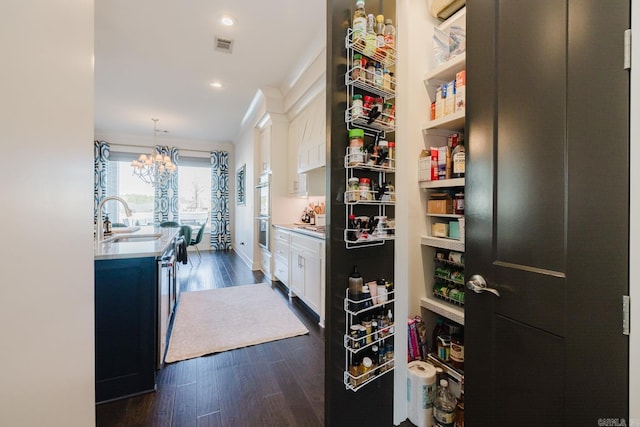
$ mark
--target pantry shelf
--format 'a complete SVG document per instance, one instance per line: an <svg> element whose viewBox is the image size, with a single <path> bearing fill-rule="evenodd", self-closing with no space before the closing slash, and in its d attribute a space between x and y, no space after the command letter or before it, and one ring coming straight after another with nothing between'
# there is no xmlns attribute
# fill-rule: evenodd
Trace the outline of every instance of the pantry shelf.
<svg viewBox="0 0 640 427"><path fill-rule="evenodd" d="M460 383L462 383L464 376L463 372L453 367L440 359L433 354L430 353L427 358L427 361L443 369L445 373L453 378Z"/></svg>
<svg viewBox="0 0 640 427"><path fill-rule="evenodd" d="M463 241L452 239L427 236L421 236L421 245L428 246L457 251L460 252L464 252L465 248L465 244Z"/></svg>
<svg viewBox="0 0 640 427"><path fill-rule="evenodd" d="M465 111L464 109L451 114L450 114L438 119L429 121L426 125L423 126L423 132L430 129L445 129L450 130L454 132L463 130L465 126Z"/></svg>
<svg viewBox="0 0 640 427"><path fill-rule="evenodd" d="M446 62L439 65L424 76L424 83L428 91L432 85L433 86L455 79L456 73L464 69L466 64L466 54L464 53L458 55Z"/></svg>
<svg viewBox="0 0 640 427"><path fill-rule="evenodd" d="M463 187L464 187L465 183L465 178L454 178L450 179L429 181L423 181L419 182L419 188L423 189L438 188Z"/></svg>
<svg viewBox="0 0 640 427"><path fill-rule="evenodd" d="M464 326L464 319L465 315L463 307L456 306L445 301L441 300L434 296L431 295L421 298L420 303L421 307L436 313L459 324Z"/></svg>

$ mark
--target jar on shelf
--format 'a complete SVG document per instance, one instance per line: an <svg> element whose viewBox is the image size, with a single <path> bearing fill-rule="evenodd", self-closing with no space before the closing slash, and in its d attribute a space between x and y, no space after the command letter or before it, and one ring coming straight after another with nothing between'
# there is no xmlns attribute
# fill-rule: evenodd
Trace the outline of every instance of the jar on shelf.
<svg viewBox="0 0 640 427"><path fill-rule="evenodd" d="M359 178L357 177L352 177L348 179L347 202L354 202L360 199L359 182Z"/></svg>
<svg viewBox="0 0 640 427"><path fill-rule="evenodd" d="M369 178L363 177L359 179L360 200L372 200L373 196L371 190L371 181Z"/></svg>
<svg viewBox="0 0 640 427"><path fill-rule="evenodd" d="M372 107L374 102L374 98L372 96L366 95L363 98L363 111L365 115L368 115Z"/></svg>
<svg viewBox="0 0 640 427"><path fill-rule="evenodd" d="M364 130L360 129L350 129L349 132L349 136L348 161L349 165L355 165L359 163L363 163L365 158L364 151Z"/></svg>
<svg viewBox="0 0 640 427"><path fill-rule="evenodd" d="M396 155L395 142L389 141L388 144L388 151L389 167L391 168L395 168L395 161Z"/></svg>
<svg viewBox="0 0 640 427"><path fill-rule="evenodd" d="M464 341L462 335L451 335L450 350L450 363L456 368L463 370L464 368Z"/></svg>
<svg viewBox="0 0 640 427"><path fill-rule="evenodd" d="M366 65L366 59L363 58L361 54L353 54L352 68L351 77L352 81L364 80L364 76Z"/></svg>
<svg viewBox="0 0 640 427"><path fill-rule="evenodd" d="M389 69L385 68L384 67L383 74L383 88L388 91L391 91L391 78Z"/></svg>
<svg viewBox="0 0 640 427"><path fill-rule="evenodd" d="M455 194L453 203L454 205L454 213L457 215L464 215L464 193L460 192Z"/></svg>
<svg viewBox="0 0 640 427"><path fill-rule="evenodd" d="M366 67L366 73L365 71L366 77L366 82L372 85L374 84L375 78L375 64L373 61L369 61Z"/></svg>
<svg viewBox="0 0 640 427"><path fill-rule="evenodd" d="M393 124L394 122L394 105L388 102L384 102L383 105L382 114L383 112L383 122L387 123L388 124Z"/></svg>
<svg viewBox="0 0 640 427"><path fill-rule="evenodd" d="M354 94L352 98L352 115L353 119L361 117L363 114L363 102L362 95L360 94Z"/></svg>

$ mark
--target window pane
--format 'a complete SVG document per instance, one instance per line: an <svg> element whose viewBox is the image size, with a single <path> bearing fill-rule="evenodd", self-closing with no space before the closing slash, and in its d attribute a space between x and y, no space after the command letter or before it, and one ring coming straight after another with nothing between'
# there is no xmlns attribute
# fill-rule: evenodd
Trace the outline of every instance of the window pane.
<svg viewBox="0 0 640 427"><path fill-rule="evenodd" d="M110 218L113 223L119 223L127 225L153 225L154 197L154 189L152 185L144 183L141 179L133 175L131 168L130 161L118 160L115 161L111 160L109 164L108 194L118 196L124 199L127 203L132 211L132 218L127 218L122 204L117 202L108 202L106 208Z"/></svg>
<svg viewBox="0 0 640 427"><path fill-rule="evenodd" d="M209 218L209 212L211 204L211 168L209 164L195 165L190 165L179 164L178 168L178 178L179 186L178 190L179 198L179 216L181 224L200 225L208 218L208 223L206 228L210 229L211 218Z"/></svg>

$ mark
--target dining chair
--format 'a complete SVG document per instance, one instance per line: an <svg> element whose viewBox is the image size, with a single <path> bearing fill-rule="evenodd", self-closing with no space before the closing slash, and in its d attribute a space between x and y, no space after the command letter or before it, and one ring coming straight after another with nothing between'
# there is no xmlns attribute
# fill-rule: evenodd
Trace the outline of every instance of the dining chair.
<svg viewBox="0 0 640 427"><path fill-rule="evenodd" d="M194 246L196 250L198 256L201 261L201 255L197 245L202 241L205 228L208 221L208 217L201 225L196 235L195 239L192 239L189 245L190 246Z"/></svg>

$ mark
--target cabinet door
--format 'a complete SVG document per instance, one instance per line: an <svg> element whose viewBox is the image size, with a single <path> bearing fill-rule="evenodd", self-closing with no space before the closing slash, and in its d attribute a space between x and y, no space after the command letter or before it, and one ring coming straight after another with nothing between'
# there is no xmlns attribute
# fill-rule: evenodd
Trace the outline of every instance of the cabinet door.
<svg viewBox="0 0 640 427"><path fill-rule="evenodd" d="M267 124L260 133L260 153L261 165L260 163L261 172L266 172L270 171L270 162L271 140L271 124Z"/></svg>
<svg viewBox="0 0 640 427"><path fill-rule="evenodd" d="M318 253L305 252L303 259L304 269L304 299L308 306L316 313L320 313L321 295L321 261Z"/></svg>
<svg viewBox="0 0 640 427"><path fill-rule="evenodd" d="M303 254L301 250L294 246L292 246L290 250L289 268L290 272L290 291L297 296L303 296L304 292L304 286L305 276L304 269Z"/></svg>
<svg viewBox="0 0 640 427"><path fill-rule="evenodd" d="M288 138L289 159L288 174L288 191L290 195L304 195L307 191L307 184L306 175L298 172L298 153L300 145L302 141L305 123L305 118L301 116L297 116L289 125Z"/></svg>

